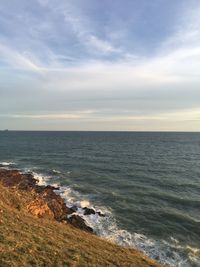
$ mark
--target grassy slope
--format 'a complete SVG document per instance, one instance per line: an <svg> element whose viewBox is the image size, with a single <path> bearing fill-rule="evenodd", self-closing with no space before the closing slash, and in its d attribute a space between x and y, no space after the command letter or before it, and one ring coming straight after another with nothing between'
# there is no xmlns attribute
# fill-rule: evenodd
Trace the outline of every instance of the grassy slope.
<svg viewBox="0 0 200 267"><path fill-rule="evenodd" d="M39 219L29 214L26 209L26 203L32 196L25 192L17 191L14 189L3 187L0 183L0 266L5 267L10 266L14 267L43 266L47 267L50 266L90 266L94 267L97 266L101 267L106 266L135 266L139 267L154 266L161 266L149 259L137 251L132 249L123 248L108 242L94 235L87 233L68 225L54 221Z"/></svg>

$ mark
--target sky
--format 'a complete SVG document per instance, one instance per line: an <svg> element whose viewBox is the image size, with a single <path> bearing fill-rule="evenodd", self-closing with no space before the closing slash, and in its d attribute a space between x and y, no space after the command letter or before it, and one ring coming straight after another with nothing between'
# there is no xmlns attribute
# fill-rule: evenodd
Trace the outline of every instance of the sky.
<svg viewBox="0 0 200 267"><path fill-rule="evenodd" d="M192 0L81 0L0 0L0 129L27 130L63 130L126 131L200 131L200 0Z"/></svg>

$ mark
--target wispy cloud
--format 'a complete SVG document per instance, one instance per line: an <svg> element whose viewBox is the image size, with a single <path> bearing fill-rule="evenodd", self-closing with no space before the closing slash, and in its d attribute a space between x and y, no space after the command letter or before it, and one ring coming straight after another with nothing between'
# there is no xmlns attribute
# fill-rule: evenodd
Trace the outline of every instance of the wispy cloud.
<svg viewBox="0 0 200 267"><path fill-rule="evenodd" d="M51 114L53 113L43 114L6 114L0 116L10 118L27 119L27 118L30 119L61 119L65 120L72 119L82 119L86 118L91 115L95 113L95 111L91 110L81 110L83 111L67 112L61 113L57 113Z"/></svg>
<svg viewBox="0 0 200 267"><path fill-rule="evenodd" d="M112 44L107 41L102 40L95 36L92 35L87 37L88 41L88 45L99 50L100 51L104 53L117 53L121 51L119 48L115 48Z"/></svg>
<svg viewBox="0 0 200 267"><path fill-rule="evenodd" d="M74 32L81 43L83 45L91 52L94 53L118 53L122 51L120 49L115 47L112 43L107 40L104 40L96 36L94 30L89 28L88 28L90 23L87 22L87 18L82 17L79 13L79 15L75 15L72 11L66 10L68 11L64 11L64 14L65 22L70 23L71 26Z"/></svg>
<svg viewBox="0 0 200 267"><path fill-rule="evenodd" d="M68 113L70 114L21 114L7 115L3 116L8 118L23 119L45 119L43 120L50 119L62 119L66 120L73 119L80 119L84 118L84 116L80 114L72 114Z"/></svg>
<svg viewBox="0 0 200 267"><path fill-rule="evenodd" d="M98 121L108 121L113 122L122 121L150 121L154 120L159 121L187 121L200 120L200 108L193 108L189 109L185 109L174 112L168 112L170 111L160 113L160 112L153 115L131 115L131 110L127 110L126 112L121 114L116 111L114 112L111 110L107 110L107 115L105 119L105 111L97 110L96 111L88 110L72 112L68 112L51 114L52 113L44 114L1 114L0 117L10 118L15 119L24 119L43 120L47 120L45 119L52 120L76 120L81 121L79 120Z"/></svg>
<svg viewBox="0 0 200 267"><path fill-rule="evenodd" d="M4 63L6 65L15 69L19 69L35 71L39 71L40 69L40 67L35 64L28 56L25 52L22 54L12 48L10 48L4 45L0 44L0 61Z"/></svg>

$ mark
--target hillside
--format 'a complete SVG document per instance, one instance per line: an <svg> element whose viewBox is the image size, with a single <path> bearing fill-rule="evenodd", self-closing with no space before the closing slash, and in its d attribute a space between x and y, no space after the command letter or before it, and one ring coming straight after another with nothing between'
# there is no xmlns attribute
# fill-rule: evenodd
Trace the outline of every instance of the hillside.
<svg viewBox="0 0 200 267"><path fill-rule="evenodd" d="M34 188L29 188L22 183L12 183L11 178L6 181L6 177L10 175L9 171L4 171L3 176L0 170L0 261L0 267L46 266L59 266L97 266L101 267L106 266L117 266L121 267L125 266L140 267L159 267L160 265L136 250L132 249L124 248L108 242L98 237L91 233L76 228L68 222L59 222L48 210L44 214L49 216L38 216L38 214L34 214L30 208L30 203L35 203L36 197L39 198L41 192L36 192ZM16 178L22 174L16 173Z"/></svg>

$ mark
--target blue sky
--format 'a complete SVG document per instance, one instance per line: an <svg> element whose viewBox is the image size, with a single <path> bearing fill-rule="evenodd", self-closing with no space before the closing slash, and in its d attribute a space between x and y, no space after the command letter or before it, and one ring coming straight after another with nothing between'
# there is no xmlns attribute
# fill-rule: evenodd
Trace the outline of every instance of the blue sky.
<svg viewBox="0 0 200 267"><path fill-rule="evenodd" d="M32 130L110 130L169 131L200 131L200 2L196 0L114 0L72 0L28 0L1 0L0 11L0 128Z"/></svg>

